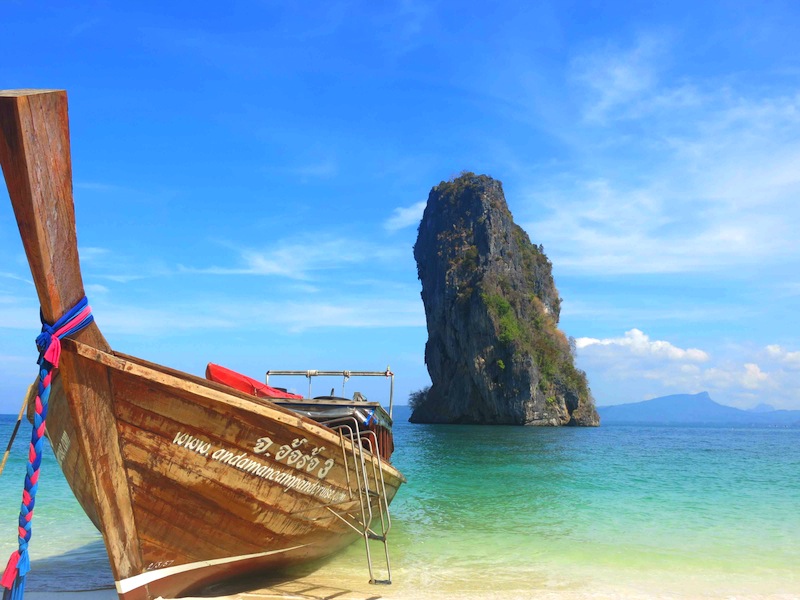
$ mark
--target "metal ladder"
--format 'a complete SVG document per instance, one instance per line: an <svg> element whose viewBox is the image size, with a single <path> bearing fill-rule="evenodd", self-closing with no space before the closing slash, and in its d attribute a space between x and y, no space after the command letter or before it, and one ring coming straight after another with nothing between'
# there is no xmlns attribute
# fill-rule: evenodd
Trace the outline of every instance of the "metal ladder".
<svg viewBox="0 0 800 600"><path fill-rule="evenodd" d="M357 419L350 417L325 422L324 424L339 433L349 493L351 500L357 498L359 502L359 511L342 514L327 506L329 511L364 538L370 580L370 584L391 584L391 568L387 540L387 536L391 526L391 521L387 499L381 459L376 434L370 430L359 431ZM370 541L382 542L386 563L386 579L376 579L373 568ZM345 438L350 441L350 451L346 449ZM380 526L377 532L373 527L373 523ZM369 455L365 455L365 445Z"/></svg>

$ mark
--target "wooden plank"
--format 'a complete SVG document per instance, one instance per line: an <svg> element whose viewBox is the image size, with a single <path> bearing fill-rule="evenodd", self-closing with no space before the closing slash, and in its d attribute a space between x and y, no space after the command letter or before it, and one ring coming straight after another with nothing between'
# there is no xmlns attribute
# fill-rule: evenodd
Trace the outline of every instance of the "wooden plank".
<svg viewBox="0 0 800 600"><path fill-rule="evenodd" d="M351 530L322 506L319 499L242 472L171 444L177 432L184 432L205 440L216 448L227 448L237 453L241 452L267 465L270 461L251 455L253 445L262 434L287 441L302 435L302 431L259 415L137 378L126 369L113 378L115 401L129 481L132 487L145 563L173 560L185 563L218 557L211 546L194 541L197 537L230 536L228 549L237 546L236 541L253 539L255 544L239 542L243 553L307 543L319 544L318 554L323 555L353 539ZM326 479L325 484L347 491L343 480ZM170 551L156 538L160 536L170 538L174 548ZM357 502L351 501L339 508L343 510L355 510ZM209 515L208 522L198 522L197 514ZM168 513L171 523L162 523L161 513ZM340 451L331 445L330 450L338 457ZM306 480L313 481L313 477L305 473Z"/></svg>
<svg viewBox="0 0 800 600"><path fill-rule="evenodd" d="M94 493L96 508L115 579L128 577L142 571L142 561L132 503L122 456L113 409L111 392L105 367L66 352L62 354L61 374L65 381L67 401L76 424L78 436L72 442L78 444L84 457L89 480Z"/></svg>
<svg viewBox="0 0 800 600"><path fill-rule="evenodd" d="M203 379L129 356L108 353L73 340L64 340L64 347L76 352L80 355L108 366L115 370L126 372L151 382L155 385L162 385L175 390L181 390L193 395L198 400L204 397L207 401L217 401L230 407L247 411L248 415L260 415L278 423L282 423L302 430L304 435L309 434L321 438L329 443L339 445L339 436L328 428L288 410L278 407L270 401L252 396L225 386L220 386ZM383 468L386 473L405 482L404 477L390 463L382 462ZM349 452L352 446L349 440L345 440L345 446ZM364 454L376 462L377 458Z"/></svg>
<svg viewBox="0 0 800 600"><path fill-rule="evenodd" d="M51 382L51 398L47 423L47 428L49 440L54 453L64 475L74 495L86 514L96 527L100 529L100 522L95 505L96 499L92 492L89 471L79 445L72 442L79 437L76 431L63 388L61 376L57 371Z"/></svg>

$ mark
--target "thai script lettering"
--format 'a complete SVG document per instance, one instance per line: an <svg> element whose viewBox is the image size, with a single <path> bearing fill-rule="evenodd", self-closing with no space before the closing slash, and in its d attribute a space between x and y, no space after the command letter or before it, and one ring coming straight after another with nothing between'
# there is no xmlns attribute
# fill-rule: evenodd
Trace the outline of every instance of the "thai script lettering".
<svg viewBox="0 0 800 600"><path fill-rule="evenodd" d="M343 502L349 498L346 494L320 481L310 481L296 474L265 464L254 459L246 452L237 453L221 448L214 450L209 442L183 432L178 432L173 439L174 444L218 462L225 464L245 473L273 482L287 489L294 489L303 493L316 496L332 503ZM284 463L310 475L315 475L321 480L326 477L335 463L334 459L328 459L323 463L318 455L324 450L324 446L304 451L300 449L309 441L305 438L297 438L290 443L278 446L274 457L275 461ZM278 444L267 437L258 438L252 452L263 457L270 457L268 450Z"/></svg>
<svg viewBox="0 0 800 600"><path fill-rule="evenodd" d="M320 465L321 461L317 455L326 448L323 446L313 448L307 454L300 448L309 442L306 438L295 438L291 444L285 444L280 446L275 454L275 460L284 462L298 469L311 473ZM270 457L269 449L276 444L268 437L261 437L257 441L253 449L254 453ZM327 459L317 474L320 479L324 479L328 474L334 463L333 459Z"/></svg>

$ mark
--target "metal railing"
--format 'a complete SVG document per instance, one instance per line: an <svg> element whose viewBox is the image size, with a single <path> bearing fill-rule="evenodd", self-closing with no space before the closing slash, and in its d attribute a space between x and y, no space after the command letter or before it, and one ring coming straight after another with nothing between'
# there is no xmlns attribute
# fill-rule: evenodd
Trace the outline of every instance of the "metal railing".
<svg viewBox="0 0 800 600"><path fill-rule="evenodd" d="M392 417L393 405L394 374L387 365L386 371L350 371L346 370L342 371L303 370L267 370L266 375L265 382L268 386L270 376L305 376L308 380L308 398L312 398L312 378L322 376L339 376L343 377L342 388L342 395L344 396L345 385L351 377L385 377L390 379L389 408L389 416Z"/></svg>
<svg viewBox="0 0 800 600"><path fill-rule="evenodd" d="M359 431L358 422L352 417L339 418L323 423L339 434L348 489L350 497L358 496L360 516L351 514L343 515L329 507L326 509L363 537L370 579L371 584L391 584L391 569L387 538L391 525L391 520L377 438L373 432L368 430ZM370 546L370 540L382 542L386 563L387 578L383 580L375 579ZM380 533L374 531L373 526L376 516L380 523ZM350 442L350 453L344 441L346 437ZM365 446L369 456L365 456ZM370 482L370 469L373 474Z"/></svg>

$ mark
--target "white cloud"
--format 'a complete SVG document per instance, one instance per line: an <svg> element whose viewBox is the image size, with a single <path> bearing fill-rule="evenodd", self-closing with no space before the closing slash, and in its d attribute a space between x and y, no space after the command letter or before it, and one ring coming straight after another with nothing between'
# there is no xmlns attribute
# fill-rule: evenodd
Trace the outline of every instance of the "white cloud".
<svg viewBox="0 0 800 600"><path fill-rule="evenodd" d="M98 277L97 278L124 284L143 279L147 277L147 275L141 274L98 274L94 276Z"/></svg>
<svg viewBox="0 0 800 600"><path fill-rule="evenodd" d="M321 161L298 166L290 168L289 171L294 174L302 177L313 178L320 178L324 179L333 177L337 175L339 170L336 162L332 159L326 159Z"/></svg>
<svg viewBox="0 0 800 600"><path fill-rule="evenodd" d="M17 329L29 331L33 333L38 331L40 324L38 316L38 305L27 299L23 300L10 296L0 295L0 328Z"/></svg>
<svg viewBox="0 0 800 600"><path fill-rule="evenodd" d="M761 401L779 408L800 409L800 367L800 353L788 351L778 345L771 345L760 349L747 344L725 344L712 356L702 350L678 348L668 342L652 341L639 330L630 330L623 337L606 339L580 338L575 342L580 350L577 357L577 364L588 373L589 383L600 405L636 401L670 394L708 392L716 402L748 409Z"/></svg>
<svg viewBox="0 0 800 600"><path fill-rule="evenodd" d="M768 356L779 361L779 363L792 368L800 368L800 351L788 351L779 345L768 345L766 349Z"/></svg>
<svg viewBox="0 0 800 600"><path fill-rule="evenodd" d="M379 34L379 39L386 50L393 56L401 56L416 49L422 44L426 43L427 38L424 34L433 9L429 2L413 0L404 0L398 3L388 3L382 7L382 11L375 19L376 30Z"/></svg>
<svg viewBox="0 0 800 600"><path fill-rule="evenodd" d="M649 183L633 188L612 179L585 180L549 190L539 190L529 193L532 203L548 207L546 218L525 224L526 231L546 246L555 265L566 272L595 275L703 272L800 260L800 249L788 224L795 216L800 220L800 211L788 201L800 192L800 177L795 184L770 188L765 176L761 177L750 171L751 180L740 185L730 181L732 173L743 172L736 159L728 161L712 152L716 160L701 167L709 176L709 181L688 172L686 167L673 163L666 173L655 173ZM757 198L769 207L755 205L751 198ZM777 147L772 150L778 154L783 150Z"/></svg>
<svg viewBox="0 0 800 600"><path fill-rule="evenodd" d="M160 260L144 259L140 257L122 256L106 248L86 246L79 248L79 254L84 274L86 280L100 279L124 284L152 277L170 275L171 271L162 264ZM97 289L104 288L99 283Z"/></svg>
<svg viewBox="0 0 800 600"><path fill-rule="evenodd" d="M744 366L744 373L741 379L741 384L748 389L757 389L761 387L763 383L767 381L769 377L766 373L762 372L759 366L754 363L746 363Z"/></svg>
<svg viewBox="0 0 800 600"><path fill-rule="evenodd" d="M167 306L156 309L152 309L135 306L125 306L97 303L93 308L96 321L103 331L113 334L141 335L146 337L206 330L234 329L238 325L244 327L246 323L244 318L239 322L219 316L218 312L207 307L193 306L189 307Z"/></svg>
<svg viewBox="0 0 800 600"><path fill-rule="evenodd" d="M721 390L741 394L743 390L756 390L776 387L770 375L762 371L758 364L749 362L742 365L738 365L730 363L724 363L719 366L707 369L699 375L704 385Z"/></svg>
<svg viewBox="0 0 800 600"><path fill-rule="evenodd" d="M0 278L4 278L19 281L33 285L32 280L23 277L13 273L5 272L0 272Z"/></svg>
<svg viewBox="0 0 800 600"><path fill-rule="evenodd" d="M554 263L565 272L600 275L706 272L800 263L800 251L792 224L800 220L800 207L795 200L800 192L800 94L780 87L756 86L732 76L698 79L673 77L665 64L670 53L670 39L645 33L627 49L601 49L576 58L572 63L574 79L584 94L586 120L572 119L563 138L575 154L575 166L565 163L547 177L532 177L526 229L547 248Z"/></svg>
<svg viewBox="0 0 800 600"><path fill-rule="evenodd" d="M298 241L279 241L270 249L233 248L239 253L240 266L232 267L221 267L217 266L197 268L180 265L179 269L183 272L219 275L259 275L280 276L296 280L310 280L315 272L345 269L353 265L394 259L401 255L401 249L379 246L351 238L332 238L319 235Z"/></svg>
<svg viewBox="0 0 800 600"><path fill-rule="evenodd" d="M716 298L713 304L698 305L695 300L687 298L682 300L674 297L662 298L660 302L647 306L622 304L617 302L600 301L596 298L576 299L572 296L562 301L561 318L565 318L600 321L608 323L615 322L624 324L632 322L677 321L688 324L697 323L706 324L717 321L741 321L754 318L754 308L740 304L719 302Z"/></svg>
<svg viewBox="0 0 800 600"><path fill-rule="evenodd" d="M583 337L576 339L576 345L578 349L584 349L593 346L615 346L624 348L637 355L647 355L673 361L706 362L709 358L707 353L696 348L682 349L666 341L652 340L640 330L635 328L625 332L624 337L599 339Z"/></svg>
<svg viewBox="0 0 800 600"><path fill-rule="evenodd" d="M425 315L421 302L385 299L365 299L356 301L338 302L321 302L270 304L254 307L255 316L272 317L275 323L286 327L290 331L296 333L313 329L337 327L364 328L426 327Z"/></svg>
<svg viewBox="0 0 800 600"><path fill-rule="evenodd" d="M85 289L87 297L92 297L104 294L108 294L109 290L107 287L100 284L86 284Z"/></svg>
<svg viewBox="0 0 800 600"><path fill-rule="evenodd" d="M607 48L577 57L573 62L572 67L574 77L588 88L589 96L585 111L585 117L589 120L598 121L625 116L624 109L635 103L658 83L659 59L665 48L664 41L653 35L646 35L639 38L632 49L626 50Z"/></svg>
<svg viewBox="0 0 800 600"><path fill-rule="evenodd" d="M109 250L105 248L86 246L79 247L80 260L85 263L108 257L111 254Z"/></svg>
<svg viewBox="0 0 800 600"><path fill-rule="evenodd" d="M392 216L387 219L384 223L384 228L389 231L394 231L419 224L428 201L422 201L407 207L399 207L394 209Z"/></svg>
<svg viewBox="0 0 800 600"><path fill-rule="evenodd" d="M98 323L102 330L112 334L140 335L149 337L204 330L253 331L258 330L265 331L276 330L296 333L323 328L370 328L425 327L425 316L421 301L389 298L361 298L346 297L322 301L299 301L293 300L261 302L228 300L224 303L193 302L190 307L175 304L154 309L100 303L94 311Z"/></svg>

